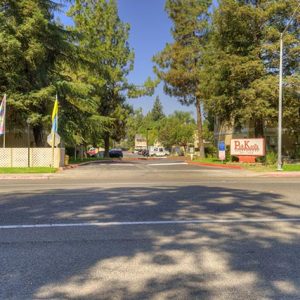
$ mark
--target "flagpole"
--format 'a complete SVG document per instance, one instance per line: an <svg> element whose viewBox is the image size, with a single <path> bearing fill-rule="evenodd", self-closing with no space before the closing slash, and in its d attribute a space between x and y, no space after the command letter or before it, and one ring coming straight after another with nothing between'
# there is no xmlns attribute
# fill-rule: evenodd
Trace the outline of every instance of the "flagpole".
<svg viewBox="0 0 300 300"><path fill-rule="evenodd" d="M61 154L61 150L58 146L57 144L58 152L58 169L60 166ZM58 129L58 109L57 112L57 122L56 120L57 124L57 131ZM58 103L58 96L56 93L56 99Z"/></svg>
<svg viewBox="0 0 300 300"><path fill-rule="evenodd" d="M55 137L55 133L53 127L52 128L52 166L54 169L54 153ZM56 93L56 101L58 101L58 97ZM52 122L54 121L53 119Z"/></svg>
<svg viewBox="0 0 300 300"><path fill-rule="evenodd" d="M4 94L5 103L4 104L4 112L3 119L4 117L3 122L3 128L4 132L3 137L3 148L6 148L6 94Z"/></svg>
<svg viewBox="0 0 300 300"><path fill-rule="evenodd" d="M55 137L54 130L52 130L52 166L54 169L54 148L55 140L54 142Z"/></svg>

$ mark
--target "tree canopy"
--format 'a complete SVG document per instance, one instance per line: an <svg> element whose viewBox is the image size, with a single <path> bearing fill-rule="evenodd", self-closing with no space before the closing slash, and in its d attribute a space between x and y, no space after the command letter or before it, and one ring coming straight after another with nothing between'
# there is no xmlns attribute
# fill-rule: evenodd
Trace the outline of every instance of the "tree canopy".
<svg viewBox="0 0 300 300"><path fill-rule="evenodd" d="M238 125L247 123L254 128L254 136L264 136L264 128L276 126L278 115L278 100L279 44L280 34L284 29L288 21L299 2L294 0L288 1L248 1L222 0L213 15L212 27L206 49L202 76L204 83L207 110L216 116L223 122L227 122ZM285 85L284 126L296 128L299 118L295 118L300 105L299 98L294 85L299 83L299 52L300 48L299 37L299 22L296 17L292 22L284 38L284 63Z"/></svg>
<svg viewBox="0 0 300 300"><path fill-rule="evenodd" d="M204 149L202 127L202 113L203 97L200 76L202 61L202 57L203 51L207 37L209 26L209 14L208 10L211 4L211 0L166 0L166 10L173 24L171 32L174 40L174 42L166 45L164 49L153 58L155 65L154 69L159 78L164 81L164 89L166 93L177 98L183 104L188 105L195 104L197 113L197 121L200 156L204 158Z"/></svg>

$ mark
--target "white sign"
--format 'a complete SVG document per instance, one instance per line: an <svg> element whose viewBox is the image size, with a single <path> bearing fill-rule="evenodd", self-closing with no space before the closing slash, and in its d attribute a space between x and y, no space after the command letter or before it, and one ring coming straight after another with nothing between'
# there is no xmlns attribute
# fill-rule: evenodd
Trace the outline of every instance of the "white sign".
<svg viewBox="0 0 300 300"><path fill-rule="evenodd" d="M54 141L54 145L55 147L59 145L60 143L60 137L57 133L53 134L55 135ZM48 135L47 138L47 142L51 147L52 145L52 133Z"/></svg>
<svg viewBox="0 0 300 300"><path fill-rule="evenodd" d="M226 155L225 151L223 151L219 150L219 160L223 160L222 161L226 159Z"/></svg>
<svg viewBox="0 0 300 300"><path fill-rule="evenodd" d="M231 141L231 145L230 152L231 150L231 155L240 156L264 156L265 154L265 139L263 138L251 138L247 139L232 139Z"/></svg>

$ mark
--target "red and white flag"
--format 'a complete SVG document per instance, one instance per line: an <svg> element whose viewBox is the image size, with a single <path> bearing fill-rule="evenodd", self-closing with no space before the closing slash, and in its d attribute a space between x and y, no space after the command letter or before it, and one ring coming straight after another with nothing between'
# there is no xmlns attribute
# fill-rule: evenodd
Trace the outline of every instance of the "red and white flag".
<svg viewBox="0 0 300 300"><path fill-rule="evenodd" d="M6 107L6 93L3 98L2 102L0 106L0 135L4 135L5 133L5 123Z"/></svg>

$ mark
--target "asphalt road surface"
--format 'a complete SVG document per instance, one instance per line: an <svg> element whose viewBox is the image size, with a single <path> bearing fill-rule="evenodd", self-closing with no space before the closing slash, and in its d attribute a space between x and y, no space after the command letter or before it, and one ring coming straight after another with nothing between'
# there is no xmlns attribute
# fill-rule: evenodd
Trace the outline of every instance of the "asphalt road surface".
<svg viewBox="0 0 300 300"><path fill-rule="evenodd" d="M300 299L300 178L269 178L258 176L246 171L208 168L187 165L179 161L160 160L135 162L94 163L61 173L48 180L1 180L0 186L0 299Z"/></svg>

